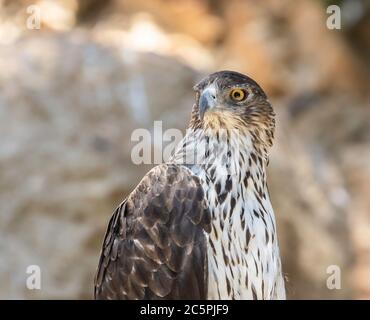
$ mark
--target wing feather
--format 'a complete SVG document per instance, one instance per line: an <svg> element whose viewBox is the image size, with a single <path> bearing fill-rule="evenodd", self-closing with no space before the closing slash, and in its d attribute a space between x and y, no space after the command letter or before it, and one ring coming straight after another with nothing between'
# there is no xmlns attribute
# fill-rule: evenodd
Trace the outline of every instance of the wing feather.
<svg viewBox="0 0 370 320"><path fill-rule="evenodd" d="M182 166L172 165L160 165L151 170L128 197L114 212L109 222L104 241L97 272L95 278L95 288L94 295L96 299L206 299L208 273L206 254L207 250L205 231L210 232L210 215L205 202L203 189L198 178L192 174L190 170Z"/></svg>

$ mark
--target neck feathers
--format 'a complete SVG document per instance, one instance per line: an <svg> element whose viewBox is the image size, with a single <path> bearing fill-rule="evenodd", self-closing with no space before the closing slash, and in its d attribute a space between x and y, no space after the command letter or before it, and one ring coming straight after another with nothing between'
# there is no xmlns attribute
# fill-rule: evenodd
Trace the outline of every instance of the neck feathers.
<svg viewBox="0 0 370 320"><path fill-rule="evenodd" d="M240 130L234 128L221 129L212 127L208 127L204 129L189 129L185 137L180 143L171 161L172 162L185 165L190 168L196 173L198 171L206 171L210 173L210 178L216 175L221 176L238 176L239 180L246 176L253 176L254 180L262 183L261 187L266 184L266 176L265 172L268 160L267 148L258 139L259 137L254 133L246 129ZM213 122L216 126L218 122Z"/></svg>

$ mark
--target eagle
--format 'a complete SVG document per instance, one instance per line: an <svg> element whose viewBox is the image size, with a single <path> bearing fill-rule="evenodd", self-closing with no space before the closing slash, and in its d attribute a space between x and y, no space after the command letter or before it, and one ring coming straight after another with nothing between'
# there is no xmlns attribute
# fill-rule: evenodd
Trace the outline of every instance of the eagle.
<svg viewBox="0 0 370 320"><path fill-rule="evenodd" d="M275 113L265 93L257 83L248 76L232 71L219 71L209 75L194 86L195 100L191 113L191 119L185 135L168 161L155 167L147 173L138 185L117 208L110 219L104 239L94 283L94 295L95 299L250 299L285 299L285 288L278 243L275 218L268 191L266 172L269 150L273 143L275 124Z"/></svg>

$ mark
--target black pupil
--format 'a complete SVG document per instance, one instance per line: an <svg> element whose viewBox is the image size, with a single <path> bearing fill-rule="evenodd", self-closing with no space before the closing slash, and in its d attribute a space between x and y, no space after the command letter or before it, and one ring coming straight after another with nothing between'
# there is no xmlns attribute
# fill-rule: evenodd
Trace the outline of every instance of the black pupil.
<svg viewBox="0 0 370 320"><path fill-rule="evenodd" d="M234 96L235 98L239 98L241 96L240 92L234 92Z"/></svg>

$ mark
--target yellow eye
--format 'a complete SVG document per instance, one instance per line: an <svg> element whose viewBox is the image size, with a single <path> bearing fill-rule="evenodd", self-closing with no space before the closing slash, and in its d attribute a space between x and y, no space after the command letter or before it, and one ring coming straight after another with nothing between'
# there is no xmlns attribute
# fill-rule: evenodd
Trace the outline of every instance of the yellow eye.
<svg viewBox="0 0 370 320"><path fill-rule="evenodd" d="M239 102L245 99L246 95L245 91L242 89L234 89L230 92L230 96L232 100Z"/></svg>

